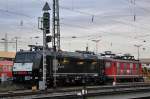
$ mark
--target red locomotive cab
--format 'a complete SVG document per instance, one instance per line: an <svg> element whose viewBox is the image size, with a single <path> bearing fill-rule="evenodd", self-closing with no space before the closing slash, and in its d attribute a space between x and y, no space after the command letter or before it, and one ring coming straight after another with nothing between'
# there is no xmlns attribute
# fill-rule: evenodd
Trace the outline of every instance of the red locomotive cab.
<svg viewBox="0 0 150 99"><path fill-rule="evenodd" d="M111 61L106 61L105 66L105 75L107 75L107 76L112 78L115 74L116 70L115 63Z"/></svg>
<svg viewBox="0 0 150 99"><path fill-rule="evenodd" d="M105 66L105 75L109 78L107 79L111 79L115 82L116 82L117 70L116 66L116 62L114 61L106 61Z"/></svg>
<svg viewBox="0 0 150 99"><path fill-rule="evenodd" d="M123 57L110 58L106 59L105 62L105 74L107 79L112 82L134 82L138 81L136 82L142 81L142 66L140 62L136 60L135 60L133 56L121 56Z"/></svg>

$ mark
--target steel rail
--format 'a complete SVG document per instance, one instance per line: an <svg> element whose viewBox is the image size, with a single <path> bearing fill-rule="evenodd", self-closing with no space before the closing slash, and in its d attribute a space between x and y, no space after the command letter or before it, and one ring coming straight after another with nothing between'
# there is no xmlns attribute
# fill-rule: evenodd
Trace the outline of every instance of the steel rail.
<svg viewBox="0 0 150 99"><path fill-rule="evenodd" d="M126 92L139 91L150 90L150 84L146 83L147 84L143 83L139 83L137 84L122 85L110 86L86 86L86 90L88 91L88 95L103 94L110 93L108 94L116 92L118 93L121 92ZM4 93L0 93L0 98L14 97L25 96L31 96L36 95L40 96L44 94L60 94L60 96L66 95L63 93L70 93L70 95L75 95L75 93L81 92L82 89L83 91L83 87L75 87L73 88L63 88L53 89L49 89L45 91L41 91L37 90L39 91L25 90L15 91L11 91Z"/></svg>

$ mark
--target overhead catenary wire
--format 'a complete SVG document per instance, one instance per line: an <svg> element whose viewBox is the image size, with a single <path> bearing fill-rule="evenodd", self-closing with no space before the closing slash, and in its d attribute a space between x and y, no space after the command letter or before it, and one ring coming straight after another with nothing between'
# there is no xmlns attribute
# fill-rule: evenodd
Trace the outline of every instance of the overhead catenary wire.
<svg viewBox="0 0 150 99"><path fill-rule="evenodd" d="M26 17L31 19L35 17L33 17L29 16L29 15L18 12L8 10L0 8L0 12L3 12L15 15L20 16Z"/></svg>
<svg viewBox="0 0 150 99"><path fill-rule="evenodd" d="M95 17L97 16L95 15L94 14L81 11L80 11L73 9L73 10L69 8L61 6L60 7L60 8L69 10L70 11L76 12L81 14L93 16L92 17L91 19L93 23L94 20L94 16ZM2 11L12 14L26 17L31 18L35 18L33 17L32 17L26 14L16 12L12 11L4 10L5 9L0 9L0 11ZM124 24L123 22L116 21L119 23ZM128 25L130 25L129 22ZM115 21L117 20L112 20ZM106 17L105 15L104 17ZM133 26L132 24L131 26ZM124 15L123 14L123 16L124 16ZM100 16L100 18L101 18L101 17Z"/></svg>
<svg viewBox="0 0 150 99"><path fill-rule="evenodd" d="M92 16L92 21L94 21L95 14L94 16L94 14L81 11L78 11L73 8L73 10L72 11L80 13L86 15ZM19 15L30 18L34 18L25 14L19 13L18 13L10 11L5 11L13 14ZM118 21L114 21L121 24L129 25L131 24L130 23L126 23ZM70 9L70 8L62 7L63 8L71 10ZM131 26L135 26L133 25L131 25ZM139 25L138 27L140 27ZM66 24L66 23L65 22L65 24ZM79 26L79 28L80 28L80 27ZM142 29L143 29L143 28L142 27Z"/></svg>
<svg viewBox="0 0 150 99"><path fill-rule="evenodd" d="M113 33L109 31L105 31L99 30L97 31L93 31L93 36L99 35L100 36L105 36L112 35L124 37L132 38L133 40L133 37L126 35L125 35L118 33ZM70 27L76 28L74 27L80 28L89 32L92 32L87 28L89 27L85 27L78 25L66 24L62 23L60 24L66 25ZM103 34L102 35L102 33L103 33ZM125 34L125 33L124 32L124 34Z"/></svg>
<svg viewBox="0 0 150 99"><path fill-rule="evenodd" d="M94 20L92 19L94 15L94 19L95 18L101 19L102 17L106 18L107 16L106 15L104 16L95 17L97 16L95 15L94 14L81 11L73 9L73 10L67 7L60 6L60 8L67 10L73 12L71 11L85 15L92 16L91 20ZM140 25L135 24L131 23L127 23L119 20L110 19L108 20L113 21L121 24L133 26L131 27L137 27L143 29L147 29L145 30L150 31L150 29L148 28L143 27ZM134 12L134 20L136 20L135 12ZM121 15L124 16L133 16L133 15ZM112 16L111 14L110 16ZM117 16L117 15L116 14L116 16Z"/></svg>

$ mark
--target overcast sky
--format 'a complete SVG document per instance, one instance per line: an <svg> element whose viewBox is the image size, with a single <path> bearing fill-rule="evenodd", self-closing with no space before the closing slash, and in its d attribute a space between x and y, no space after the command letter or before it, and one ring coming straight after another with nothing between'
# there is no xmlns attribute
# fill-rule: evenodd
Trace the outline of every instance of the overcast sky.
<svg viewBox="0 0 150 99"><path fill-rule="evenodd" d="M150 28L150 0L135 0L135 6L132 0L60 0L60 12L61 34L61 48L64 50L71 51L80 50L84 50L87 45L89 46L89 50L95 51L96 45L92 40L101 40L98 44L98 51L99 53L110 50L116 53L129 53L137 57L137 48L133 45L143 45L140 48L140 57L150 57L150 32L149 34ZM5 33L7 33L9 41L13 41L13 37L19 37L18 42L19 40L19 49L27 49L27 44L34 44L37 42L39 45L42 44L42 31L38 29L38 17L42 17L42 9L46 1L50 4L52 9L52 0L0 0L0 39L5 37ZM15 51L15 44L9 44L9 51ZM4 50L4 45L0 42L0 50ZM39 36L39 39L35 39L34 36ZM134 14L136 14L136 19L134 22ZM71 38L71 36L75 36L78 38Z"/></svg>

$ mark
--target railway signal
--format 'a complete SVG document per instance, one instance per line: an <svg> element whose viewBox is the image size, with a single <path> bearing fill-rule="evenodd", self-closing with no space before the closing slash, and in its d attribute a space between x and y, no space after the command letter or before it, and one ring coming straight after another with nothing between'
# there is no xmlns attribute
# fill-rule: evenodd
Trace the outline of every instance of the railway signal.
<svg viewBox="0 0 150 99"><path fill-rule="evenodd" d="M50 35L46 35L50 33L50 15L49 10L51 10L48 3L46 2L42 10L43 10L43 17L41 18L39 18L39 22L41 25L38 24L38 28L42 30L43 30L43 76L42 81L39 81L39 89L44 90L47 88L46 83L46 49L48 46L47 42L48 43L51 42L51 36Z"/></svg>

